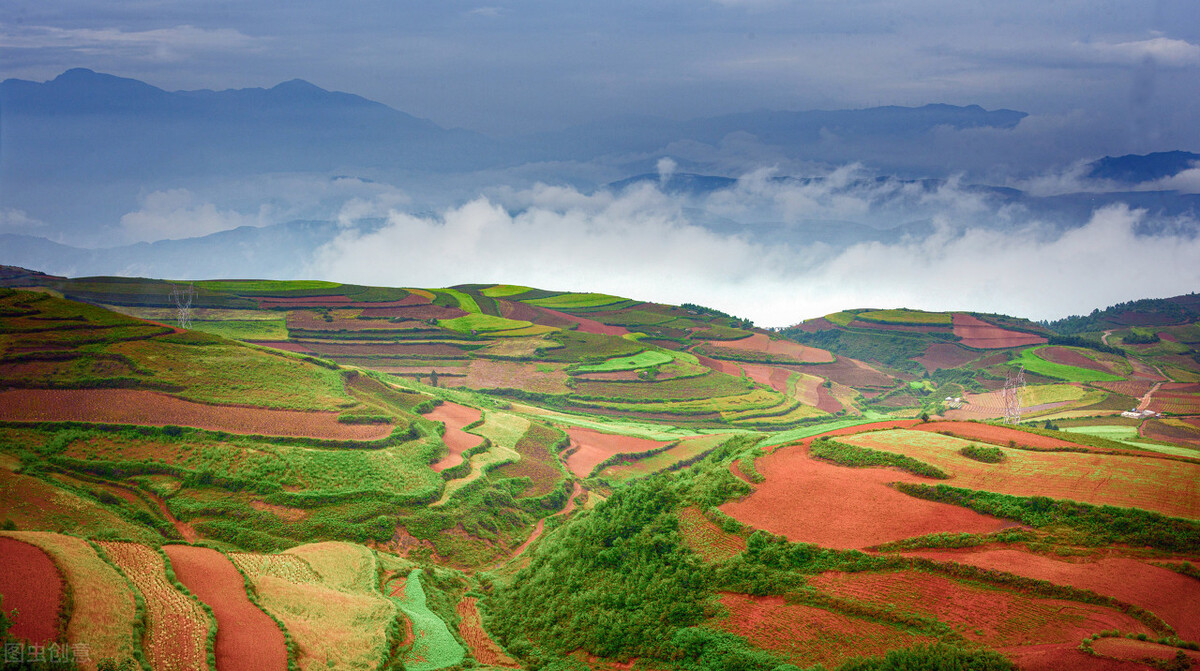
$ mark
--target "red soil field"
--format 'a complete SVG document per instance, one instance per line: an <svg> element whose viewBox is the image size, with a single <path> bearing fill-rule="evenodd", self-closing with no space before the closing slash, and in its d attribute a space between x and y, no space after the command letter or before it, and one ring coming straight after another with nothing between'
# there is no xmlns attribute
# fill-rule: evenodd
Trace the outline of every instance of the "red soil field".
<svg viewBox="0 0 1200 671"><path fill-rule="evenodd" d="M488 666L497 666L513 668L520 668L519 664L505 653L502 649L484 630L481 618L477 608L477 599L473 597L465 597L462 601L457 604L456 611L460 617L459 628L460 633L469 646L471 655L481 664Z"/></svg>
<svg viewBox="0 0 1200 671"><path fill-rule="evenodd" d="M818 401L816 405L817 409L827 413L833 414L842 410L844 405L834 396L830 390L821 385L817 389L817 393Z"/></svg>
<svg viewBox="0 0 1200 671"><path fill-rule="evenodd" d="M580 446L567 459L565 463L569 470L578 477L587 477L595 466L612 456L622 453L640 453L664 446L668 442L612 434L576 427L565 427L565 431L569 436L573 445Z"/></svg>
<svg viewBox="0 0 1200 671"><path fill-rule="evenodd" d="M350 307L373 308L380 308L399 307L413 305L428 304L431 300L416 294L411 294L399 301L371 302L357 302L345 296L279 297L261 297L256 299L260 309L269 309L277 307L293 308L306 307L333 307L346 308Z"/></svg>
<svg viewBox="0 0 1200 671"><path fill-rule="evenodd" d="M713 370L718 372L740 377L742 373L741 366L737 363L730 361L716 359L693 352L700 364Z"/></svg>
<svg viewBox="0 0 1200 671"><path fill-rule="evenodd" d="M807 368L803 372L831 379L834 382L858 389L865 387L892 387L895 381L889 376L862 362L844 357L839 357L835 362Z"/></svg>
<svg viewBox="0 0 1200 671"><path fill-rule="evenodd" d="M1074 350L1067 349L1062 347L1051 346L1037 350L1037 356L1050 362L1078 367L1105 373L1116 373L1111 368Z"/></svg>
<svg viewBox="0 0 1200 671"><path fill-rule="evenodd" d="M38 547L9 537L0 537L0 596L3 596L2 606L5 611L18 610L9 633L16 637L32 643L44 643L54 641L57 637L58 616L61 606L63 587L59 572L50 557Z"/></svg>
<svg viewBox="0 0 1200 671"><path fill-rule="evenodd" d="M1068 562L1013 549L967 549L963 550L924 550L905 554L940 561L954 562L1011 573L1093 591L1149 610L1174 627L1181 638L1188 640L1200 639L1200 581L1174 572L1129 558L1111 557L1088 561Z"/></svg>
<svg viewBox="0 0 1200 671"><path fill-rule="evenodd" d="M948 433L956 437L1003 446L1007 446L1011 440L1019 446L1035 449L1046 450L1065 448L1092 450L1086 446L1055 438L1043 436L1005 427L969 422L937 421L913 425L911 429L939 433Z"/></svg>
<svg viewBox="0 0 1200 671"><path fill-rule="evenodd" d="M315 313L308 311L290 311L286 320L286 327L290 330L300 329L310 331L364 331L379 332L384 331L390 333L430 328L422 321L414 319L397 322L384 319L361 319L336 316L331 321L327 321ZM368 333L365 337L374 337Z"/></svg>
<svg viewBox="0 0 1200 671"><path fill-rule="evenodd" d="M1147 671L1150 667L1134 662L1101 658L1079 650L1077 642L1006 648L998 650L1012 661L1022 671Z"/></svg>
<svg viewBox="0 0 1200 671"><path fill-rule="evenodd" d="M1100 630L1109 629L1149 634L1154 632L1130 616L1109 608L1065 600L1033 597L1010 591L959 582L944 576L916 571L878 572L855 573L827 572L809 579L808 585L836 596L933 617L950 625L967 639L993 647L1054 643L1078 643L1082 638Z"/></svg>
<svg viewBox="0 0 1200 671"><path fill-rule="evenodd" d="M450 319L463 316L469 313L459 308L453 308L429 304L400 307L376 307L364 308L360 315L367 318L393 318L405 320L420 321L431 319Z"/></svg>
<svg viewBox="0 0 1200 671"><path fill-rule="evenodd" d="M781 596L753 597L745 594L721 593L719 602L731 612L728 617L714 623L716 627L747 638L752 645L781 653L792 663L803 668L819 663L833 669L851 657L866 656L881 656L889 650L933 642L932 637L916 636L899 629L809 606L788 603Z"/></svg>
<svg viewBox="0 0 1200 671"><path fill-rule="evenodd" d="M552 317L560 320L564 319L579 324L578 331L586 333L610 335L613 336L622 336L630 333L625 327L605 324L595 320L568 314L563 312L542 307L533 306L538 310Z"/></svg>
<svg viewBox="0 0 1200 671"><path fill-rule="evenodd" d="M313 350L300 343L288 341L248 341L258 345L291 352L306 354L314 354Z"/></svg>
<svg viewBox="0 0 1200 671"><path fill-rule="evenodd" d="M754 492L742 499L724 504L720 509L741 522L786 537L791 541L813 543L840 549L861 548L920 535L941 532L989 533L1013 525L1007 521L982 515L960 507L909 497L886 485L891 482L929 482L923 478L889 469L860 469L838 466L809 458L806 443L781 448L757 460L757 469L766 479Z"/></svg>
<svg viewBox="0 0 1200 671"><path fill-rule="evenodd" d="M1105 390L1135 398L1141 398L1153 388L1154 384L1152 381L1141 379L1131 379L1127 380L1108 382L1096 382L1088 383L1093 386L1101 388Z"/></svg>
<svg viewBox="0 0 1200 671"><path fill-rule="evenodd" d="M338 343L303 341L306 346L323 355L335 357L340 356L437 357L466 357L465 351L451 344L437 343Z"/></svg>
<svg viewBox="0 0 1200 671"><path fill-rule="evenodd" d="M1121 637L1103 638L1094 641L1092 645L1095 652L1100 655L1126 660L1173 660L1182 649L1171 646ZM1191 659L1193 665L1200 661L1200 652L1195 651L1183 650L1184 655Z"/></svg>
<svg viewBox="0 0 1200 671"><path fill-rule="evenodd" d="M870 329L886 331L896 331L920 333L932 333L939 332L946 333L950 332L951 327L946 325L940 325L894 324L866 321L856 319L850 322L849 327L857 329Z"/></svg>
<svg viewBox="0 0 1200 671"><path fill-rule="evenodd" d="M695 507L688 507L678 511L681 534L686 545L706 561L717 562L732 558L745 550L747 546L746 541L739 536L726 532L706 517L700 509Z"/></svg>
<svg viewBox="0 0 1200 671"><path fill-rule="evenodd" d="M990 324L970 315L955 312L952 318L954 335L961 338L961 344L965 346L980 349L1008 348L1028 345L1043 344L1047 342L1046 338L1030 334L1007 330Z"/></svg>
<svg viewBox="0 0 1200 671"><path fill-rule="evenodd" d="M217 624L217 632L214 649L218 671L252 671L287 668L287 650L284 636L274 621L250 602L246 594L243 576L224 555L215 550L195 546L167 545L162 548L170 559L177 579L202 601L212 608Z"/></svg>
<svg viewBox="0 0 1200 671"><path fill-rule="evenodd" d="M730 341L717 341L713 344L721 348L764 353L788 357L802 363L826 363L835 361L833 355L827 351L786 340L772 340L766 334L757 333L749 337Z"/></svg>
<svg viewBox="0 0 1200 671"><path fill-rule="evenodd" d="M467 367L458 369L459 373L466 372L466 377L446 382L447 386L464 386L475 389L516 388L542 393L561 394L568 393L572 390L565 384L569 376L561 370L541 371L536 363L483 359L471 360Z"/></svg>
<svg viewBox="0 0 1200 671"><path fill-rule="evenodd" d="M113 389L67 390L19 389L0 392L0 419L14 421L69 421L156 426L175 425L241 434L306 437L335 440L376 440L388 436L394 427L389 424L356 425L339 423L336 412L313 412L204 404L187 401L153 391Z"/></svg>
<svg viewBox="0 0 1200 671"><path fill-rule="evenodd" d="M940 369L954 368L975 360L980 356L977 352L972 352L952 343L933 343L927 347L922 357L914 359L930 372Z"/></svg>
<svg viewBox="0 0 1200 671"><path fill-rule="evenodd" d="M1127 361L1131 364L1133 371L1135 377L1149 380L1153 382L1164 381L1168 381L1156 368L1145 363L1135 358L1127 358Z"/></svg>
<svg viewBox="0 0 1200 671"><path fill-rule="evenodd" d="M764 364L742 363L741 366L752 380L785 394L788 389L787 381L792 372L787 369Z"/></svg>
<svg viewBox="0 0 1200 671"><path fill-rule="evenodd" d="M800 324L795 325L789 328L797 328L803 332L810 333L838 328L838 326L823 317L805 321Z"/></svg>
<svg viewBox="0 0 1200 671"><path fill-rule="evenodd" d="M1173 426L1160 420L1148 420L1140 426L1140 435L1147 438L1188 445L1200 448L1200 418L1180 418L1184 426ZM1200 451L1196 454L1200 458Z"/></svg>
<svg viewBox="0 0 1200 671"><path fill-rule="evenodd" d="M463 462L463 452L480 444L484 438L464 432L462 428L481 419L481 410L446 401L435 407L433 411L425 415L426 418L445 423L446 430L442 438L449 450L448 454L432 465L433 471L440 472Z"/></svg>
<svg viewBox="0 0 1200 671"><path fill-rule="evenodd" d="M558 328L569 328L577 322L575 318L566 315L558 316L563 313L554 314L536 307L515 301L497 300L500 316L510 319L522 321L528 321L536 324Z"/></svg>

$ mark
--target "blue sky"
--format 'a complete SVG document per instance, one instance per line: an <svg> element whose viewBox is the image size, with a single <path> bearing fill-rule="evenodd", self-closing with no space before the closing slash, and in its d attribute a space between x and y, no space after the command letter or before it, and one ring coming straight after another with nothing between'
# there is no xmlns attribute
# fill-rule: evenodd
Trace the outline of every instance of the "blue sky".
<svg viewBox="0 0 1200 671"><path fill-rule="evenodd" d="M1020 109L1038 115L1088 114L1149 137L1187 138L1200 89L1200 4L1192 0L1026 1L980 3L943 0L722 0L399 2L266 2L10 0L0 7L0 68L6 76L42 81L77 65L140 79L169 90L265 86L300 77L328 89L353 92L443 124L499 134L565 126L619 114L649 114L683 118L757 109L809 109L940 102Z"/></svg>

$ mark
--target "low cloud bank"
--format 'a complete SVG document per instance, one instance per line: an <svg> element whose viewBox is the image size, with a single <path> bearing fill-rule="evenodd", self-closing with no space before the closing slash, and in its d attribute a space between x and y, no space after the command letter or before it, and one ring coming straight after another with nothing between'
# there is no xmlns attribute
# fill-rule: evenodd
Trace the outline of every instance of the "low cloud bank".
<svg viewBox="0 0 1200 671"><path fill-rule="evenodd" d="M666 303L695 302L753 319L762 326L780 326L854 306L993 311L1034 318L1055 318L1134 298L1176 295L1200 288L1200 243L1194 222L1162 229L1176 232L1153 235L1137 234L1147 214L1118 204L1096 210L1085 225L1065 230L992 205L980 195L951 182L931 191L892 181L856 188L852 166L819 183L791 184L769 179L770 172L750 173L733 187L697 197L664 194L658 183L642 183L621 192L583 193L573 188L542 185L519 191L502 191L426 216L390 209L385 225L370 232L351 227L314 254L312 275L355 283L409 286L446 286L464 283L516 283L558 290L599 291ZM837 250L824 244L772 245L742 231L730 234L703 222L724 219L745 220L767 215L783 225L821 216L855 217L897 206L929 216L934 233L919 239L861 243Z"/></svg>

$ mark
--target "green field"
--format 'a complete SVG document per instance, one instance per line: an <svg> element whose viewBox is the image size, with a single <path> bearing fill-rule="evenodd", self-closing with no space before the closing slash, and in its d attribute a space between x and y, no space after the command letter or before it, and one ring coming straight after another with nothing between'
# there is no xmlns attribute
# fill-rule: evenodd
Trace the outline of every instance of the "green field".
<svg viewBox="0 0 1200 671"><path fill-rule="evenodd" d="M412 623L415 640L412 647L404 656L405 667L412 671L432 671L456 665L463 661L465 652L448 628L446 623L428 608L425 592L420 579L422 569L413 569L408 575L404 590L404 598L397 600L401 609Z"/></svg>
<svg viewBox="0 0 1200 671"><path fill-rule="evenodd" d="M605 294L593 293L569 293L561 295L523 301L528 304L557 310L577 308L587 308L600 307L615 304L627 300L620 297Z"/></svg>
<svg viewBox="0 0 1200 671"><path fill-rule="evenodd" d="M479 292L484 296L492 298L504 298L523 294L532 291L530 287L515 285L505 285L501 284L483 289Z"/></svg>
<svg viewBox="0 0 1200 671"><path fill-rule="evenodd" d="M1022 364L1027 371L1045 376L1072 382L1089 382L1118 381L1124 379L1115 375L1089 369L1054 363L1041 358L1036 353L1040 347L1023 349L1019 358L1013 360L1012 364Z"/></svg>
<svg viewBox="0 0 1200 671"><path fill-rule="evenodd" d="M321 291L339 288L342 284L334 282L315 280L209 280L194 283L196 287L209 290L252 295L260 293L301 292Z"/></svg>
<svg viewBox="0 0 1200 671"><path fill-rule="evenodd" d="M463 333L474 331L513 331L521 329L521 335L536 334L535 330L525 331L534 325L530 322L510 319L477 313L451 319L444 319L438 320L438 325L444 328Z"/></svg>
<svg viewBox="0 0 1200 671"><path fill-rule="evenodd" d="M1125 425L1092 425L1087 426L1063 427L1062 431L1095 436L1126 444L1132 447L1181 456L1192 457L1200 457L1200 451L1188 448L1141 441L1138 432L1138 427Z"/></svg>
<svg viewBox="0 0 1200 671"><path fill-rule="evenodd" d="M214 321L193 321L190 326L191 330L199 331L235 340L262 340L279 341L288 339L288 332L284 318L273 320L236 320Z"/></svg>
<svg viewBox="0 0 1200 671"><path fill-rule="evenodd" d="M457 301L460 308L465 311L473 315L481 314L482 310L473 297L460 291L453 289L447 288L438 290L441 293L446 294L452 297Z"/></svg>
<svg viewBox="0 0 1200 671"><path fill-rule="evenodd" d="M858 320L887 324L910 325L943 325L948 326L952 324L952 315L948 313L903 309L888 309L863 312L856 315Z"/></svg>
<svg viewBox="0 0 1200 671"><path fill-rule="evenodd" d="M674 361L674 357L663 352L648 350L632 356L613 358L598 364L585 364L575 367L573 371L582 373L589 372L602 372L632 370L668 363Z"/></svg>

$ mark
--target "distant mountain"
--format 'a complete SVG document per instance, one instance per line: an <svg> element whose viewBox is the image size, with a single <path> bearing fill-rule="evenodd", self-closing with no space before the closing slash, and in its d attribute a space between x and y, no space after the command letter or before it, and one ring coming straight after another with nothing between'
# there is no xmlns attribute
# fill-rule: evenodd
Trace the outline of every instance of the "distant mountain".
<svg viewBox="0 0 1200 671"><path fill-rule="evenodd" d="M1196 165L1200 160L1200 154L1183 151L1155 152L1147 155L1128 155L1116 157L1105 157L1092 163L1088 176L1092 178L1109 180L1124 184L1131 185L1154 181L1173 176Z"/></svg>

